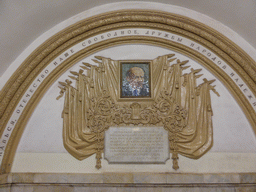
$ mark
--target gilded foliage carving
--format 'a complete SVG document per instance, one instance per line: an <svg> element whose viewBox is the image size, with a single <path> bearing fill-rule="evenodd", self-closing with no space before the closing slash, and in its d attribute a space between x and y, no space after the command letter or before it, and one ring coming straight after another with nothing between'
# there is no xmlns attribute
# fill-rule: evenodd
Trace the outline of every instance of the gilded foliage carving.
<svg viewBox="0 0 256 192"><path fill-rule="evenodd" d="M182 130L186 125L185 121L187 112L176 104L173 98L171 98L169 94L163 91L157 100L151 105L142 109L140 104L136 102L131 104L130 106L126 105L122 106L122 107L114 102L108 94L107 96L105 90L103 96L98 98L94 98L90 100L90 106L87 119L88 121L88 126L92 132L103 131L107 129L111 126L122 125L153 125L164 126L168 130L173 133L182 131Z"/></svg>
<svg viewBox="0 0 256 192"><path fill-rule="evenodd" d="M68 76L75 82L75 87L71 86L72 82L68 79L64 82L60 82L61 86L60 95L56 98L58 99L65 95L63 115L64 124L63 133L64 146L73 156L80 160L88 157L96 152L96 168L100 168L102 155L104 147L104 133L110 126L162 126L169 132L169 143L173 161L173 168L178 170L178 153L191 158L198 158L211 148L212 142L212 125L211 121L212 111L209 91L211 90L218 95L217 91L211 84L214 80L209 81L204 78L204 83L198 86L196 84L196 79L203 75L195 75L202 70L199 69L195 70L191 68L190 73L183 74L182 71L190 67L185 65L189 62L173 58L174 54L169 54L152 60L152 95L150 100L144 100L139 97L133 97L126 99L120 99L118 82L120 62L108 58L96 57L97 60L93 60L97 65L92 65L88 63L83 63L82 69L77 72L71 71L72 76ZM89 75L85 75L83 69L89 71Z"/></svg>

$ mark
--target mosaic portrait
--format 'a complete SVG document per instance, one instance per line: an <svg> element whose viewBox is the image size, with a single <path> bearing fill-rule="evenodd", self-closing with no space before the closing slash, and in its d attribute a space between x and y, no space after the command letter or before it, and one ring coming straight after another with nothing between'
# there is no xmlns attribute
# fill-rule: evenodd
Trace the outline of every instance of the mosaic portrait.
<svg viewBox="0 0 256 192"><path fill-rule="evenodd" d="M142 97L149 97L151 96L150 83L151 85L150 78L150 63L148 62L121 62L121 86L120 84L121 90L121 98L125 98Z"/></svg>

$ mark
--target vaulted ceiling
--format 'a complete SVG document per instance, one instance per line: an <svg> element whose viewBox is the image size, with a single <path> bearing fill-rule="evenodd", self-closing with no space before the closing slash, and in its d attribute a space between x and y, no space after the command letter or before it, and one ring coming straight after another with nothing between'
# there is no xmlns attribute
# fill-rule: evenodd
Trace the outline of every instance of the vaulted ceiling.
<svg viewBox="0 0 256 192"><path fill-rule="evenodd" d="M36 38L59 23L79 13L94 7L110 3L121 2L114 0L99 0L95 1L85 0L64 0L60 1L56 0L43 0L45 1L37 0L0 0L0 50L1 48L0 57L0 77L10 65ZM221 1L203 0L195 0L191 1L183 0L166 0L150 1L148 0L143 2L153 3L155 2L175 5L193 10L208 16L220 22L235 31L255 48L256 48L256 40L255 36L256 32L256 0L225 0Z"/></svg>

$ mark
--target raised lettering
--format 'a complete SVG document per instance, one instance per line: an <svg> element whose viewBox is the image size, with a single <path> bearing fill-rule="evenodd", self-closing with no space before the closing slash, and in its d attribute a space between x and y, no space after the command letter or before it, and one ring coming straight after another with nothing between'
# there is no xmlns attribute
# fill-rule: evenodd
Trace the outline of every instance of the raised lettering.
<svg viewBox="0 0 256 192"><path fill-rule="evenodd" d="M254 97L252 95L248 95L248 98L251 99Z"/></svg>
<svg viewBox="0 0 256 192"><path fill-rule="evenodd" d="M150 162L159 161L157 162L162 162L169 156L168 151L168 147L166 144L168 139L168 135L164 131L160 129L156 130L150 129L140 128L140 130L135 133L131 130L129 131L126 129L121 128L121 129L110 128L110 132L107 133L106 138L106 155L107 159L111 162L129 162L133 161Z"/></svg>

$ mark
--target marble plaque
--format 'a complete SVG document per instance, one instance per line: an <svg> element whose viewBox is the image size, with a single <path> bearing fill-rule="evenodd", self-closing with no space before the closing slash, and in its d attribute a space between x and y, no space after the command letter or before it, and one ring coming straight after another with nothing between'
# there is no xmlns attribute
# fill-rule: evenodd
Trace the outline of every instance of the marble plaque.
<svg viewBox="0 0 256 192"><path fill-rule="evenodd" d="M168 132L162 127L110 127L105 133L105 149L104 153L105 159L107 159L109 163L165 163L170 157L168 137Z"/></svg>

